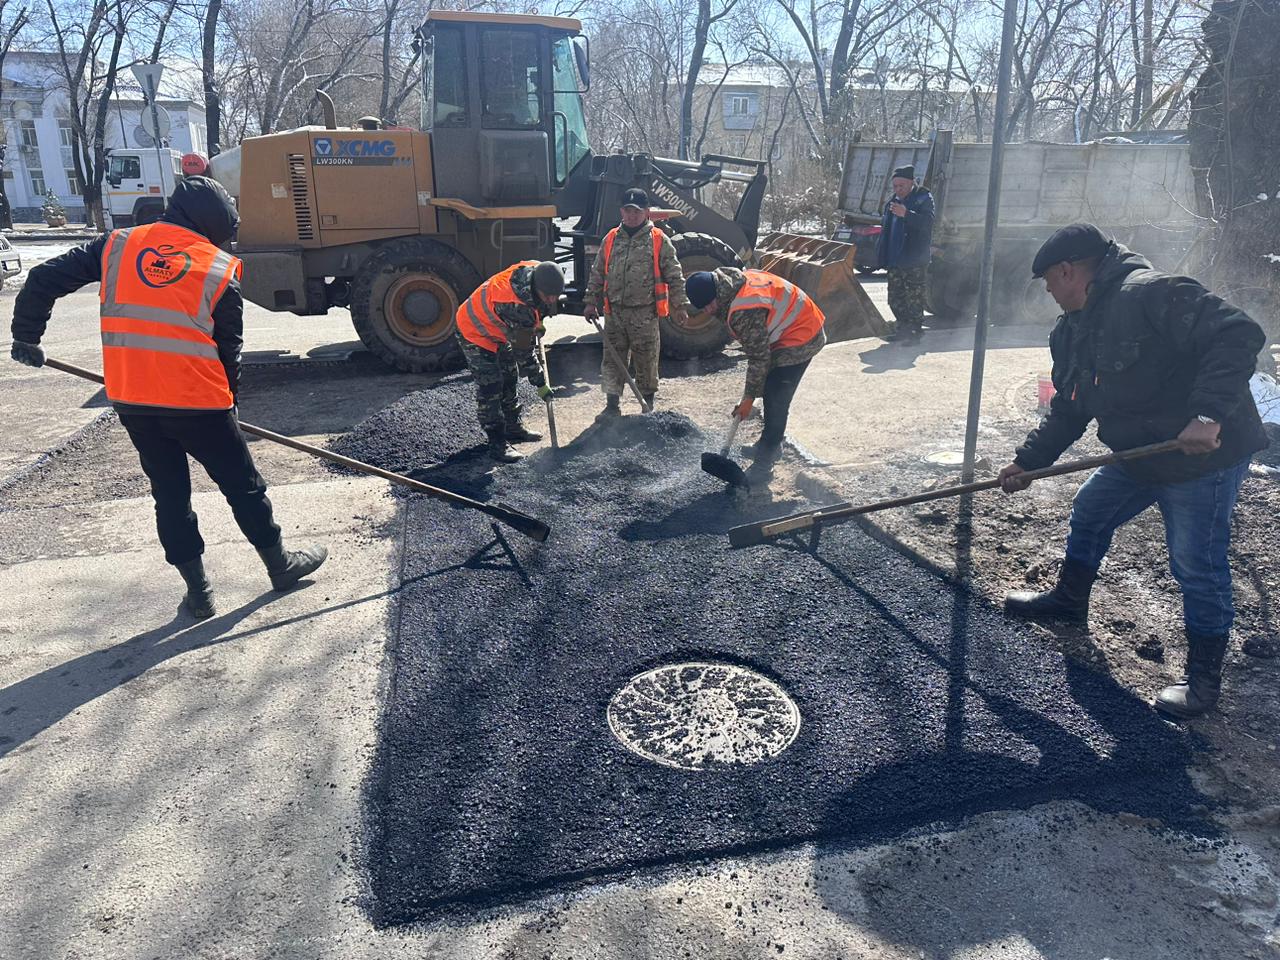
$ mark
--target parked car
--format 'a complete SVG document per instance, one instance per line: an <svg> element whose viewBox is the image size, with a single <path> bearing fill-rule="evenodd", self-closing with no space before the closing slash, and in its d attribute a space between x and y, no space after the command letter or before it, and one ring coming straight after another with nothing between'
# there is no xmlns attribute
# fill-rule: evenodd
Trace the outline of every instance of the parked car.
<svg viewBox="0 0 1280 960"><path fill-rule="evenodd" d="M882 231L881 224L849 223L838 226L830 239L856 244L855 265L860 274L867 275L875 272L881 268L878 251L880 235Z"/></svg>
<svg viewBox="0 0 1280 960"><path fill-rule="evenodd" d="M20 255L13 247L7 238L0 234L0 288L4 282L10 278L16 276L22 272L22 264Z"/></svg>

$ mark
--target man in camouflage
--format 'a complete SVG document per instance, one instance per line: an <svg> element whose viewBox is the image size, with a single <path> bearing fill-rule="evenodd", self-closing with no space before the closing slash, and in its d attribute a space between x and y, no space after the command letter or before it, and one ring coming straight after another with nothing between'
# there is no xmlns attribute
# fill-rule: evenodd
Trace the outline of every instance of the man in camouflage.
<svg viewBox="0 0 1280 960"><path fill-rule="evenodd" d="M743 397L732 413L741 421L747 418L757 397L763 398L764 426L759 442L742 447L743 453L753 457L753 471L768 474L781 451L792 399L809 364L827 343L822 313L809 297L793 285L764 271L720 267L714 271L692 273L685 285L689 302L693 310L714 313L741 344L748 361ZM769 305L743 304L743 300L753 301L770 298ZM774 285L771 293L764 295L765 283Z"/></svg>
<svg viewBox="0 0 1280 960"><path fill-rule="evenodd" d="M603 243L594 261L584 300L586 317L594 319L605 312L604 334L614 350L604 349L601 377L606 403L601 419L620 416L620 399L626 380L624 365L630 359L637 385L650 409L659 385L660 315L669 308L676 323L687 323L687 304L682 271L672 240L649 221L649 200L644 189L628 189L623 196L620 226L614 230L611 248L606 256L607 243ZM658 281L654 271L654 236L658 238Z"/></svg>
<svg viewBox="0 0 1280 960"><path fill-rule="evenodd" d="M886 339L905 342L919 342L923 333L923 316L927 303L927 272L931 254L931 239L934 220L934 201L929 191L915 183L913 166L908 165L893 170L892 195L886 205L879 244L880 261L888 270L888 302L896 321L896 330Z"/></svg>
<svg viewBox="0 0 1280 960"><path fill-rule="evenodd" d="M464 358L476 384L479 421L488 438L488 455L500 464L522 460L522 455L512 447L512 443L537 442L542 435L529 430L521 422L521 407L517 395L518 379L523 375L544 399L552 393L534 350L537 336L542 332L541 317L554 314L564 283L563 275L555 262L519 265L510 275L510 286L515 298L513 302L492 302L491 309L498 322L497 332L502 342L496 346L479 318L464 315L494 282L502 277L501 273L483 284L459 310L457 338Z"/></svg>

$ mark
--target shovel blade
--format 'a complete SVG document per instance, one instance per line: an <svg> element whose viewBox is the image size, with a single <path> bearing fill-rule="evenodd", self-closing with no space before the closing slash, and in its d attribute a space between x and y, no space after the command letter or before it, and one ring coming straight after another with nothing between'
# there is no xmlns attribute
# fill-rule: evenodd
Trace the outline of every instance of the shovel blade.
<svg viewBox="0 0 1280 960"><path fill-rule="evenodd" d="M701 469L711 475L730 485L743 488L749 488L750 484L745 472L740 466L727 456L720 454L704 452L701 457Z"/></svg>

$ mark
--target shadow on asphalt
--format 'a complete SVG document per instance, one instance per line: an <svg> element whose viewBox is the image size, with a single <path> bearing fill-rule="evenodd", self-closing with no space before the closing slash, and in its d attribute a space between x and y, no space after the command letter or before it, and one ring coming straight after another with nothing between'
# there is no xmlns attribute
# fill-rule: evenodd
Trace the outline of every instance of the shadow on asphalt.
<svg viewBox="0 0 1280 960"><path fill-rule="evenodd" d="M915 343L883 342L860 353L859 357L864 365L862 373L877 374L895 370L913 369L920 357L927 353L972 352L974 328L972 321L954 324L928 317L923 338ZM993 326L989 332L987 350L1041 348L1047 350L1049 326L1027 325Z"/></svg>

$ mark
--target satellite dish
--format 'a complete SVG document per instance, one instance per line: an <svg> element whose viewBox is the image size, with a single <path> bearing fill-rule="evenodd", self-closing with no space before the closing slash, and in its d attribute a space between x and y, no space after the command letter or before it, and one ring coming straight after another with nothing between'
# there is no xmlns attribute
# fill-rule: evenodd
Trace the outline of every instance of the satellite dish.
<svg viewBox="0 0 1280 960"><path fill-rule="evenodd" d="M150 147L155 145L155 140L142 125L137 125L133 131L133 136L136 143L141 147Z"/></svg>
<svg viewBox="0 0 1280 960"><path fill-rule="evenodd" d="M158 105L153 109L149 106L143 107L141 114L141 126L149 134L152 141L162 140L168 136L171 129L171 119L167 110Z"/></svg>

